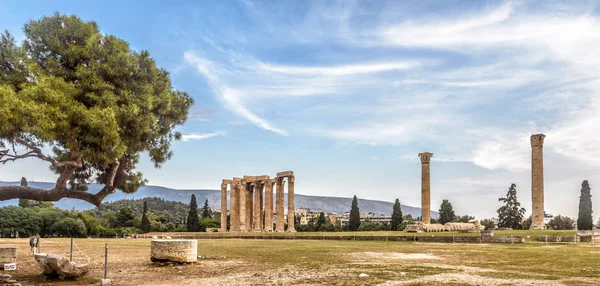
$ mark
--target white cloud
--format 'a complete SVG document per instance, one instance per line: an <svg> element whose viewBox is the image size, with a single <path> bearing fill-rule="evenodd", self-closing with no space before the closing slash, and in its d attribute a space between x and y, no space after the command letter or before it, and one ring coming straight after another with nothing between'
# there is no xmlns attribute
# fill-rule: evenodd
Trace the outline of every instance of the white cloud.
<svg viewBox="0 0 600 286"><path fill-rule="evenodd" d="M272 124L256 115L249 110L242 104L241 99L243 95L241 92L233 88L231 88L221 81L220 77L213 71L223 71L215 65L212 62L198 56L192 52L186 52L184 55L185 60L191 65L195 66L201 74L205 76L215 92L219 94L220 98L224 103L225 107L235 113L262 128L283 135L287 135L287 132L272 125Z"/></svg>
<svg viewBox="0 0 600 286"><path fill-rule="evenodd" d="M197 133L190 133L188 134L182 134L182 141L186 142L194 140L202 140L218 136L220 135L216 133L207 133L203 134Z"/></svg>
<svg viewBox="0 0 600 286"><path fill-rule="evenodd" d="M327 67L311 67L276 65L261 63L257 66L264 71L296 75L323 76L338 76L360 74L374 73L397 70L405 70L418 67L422 64L415 60L411 61L382 63L353 64Z"/></svg>

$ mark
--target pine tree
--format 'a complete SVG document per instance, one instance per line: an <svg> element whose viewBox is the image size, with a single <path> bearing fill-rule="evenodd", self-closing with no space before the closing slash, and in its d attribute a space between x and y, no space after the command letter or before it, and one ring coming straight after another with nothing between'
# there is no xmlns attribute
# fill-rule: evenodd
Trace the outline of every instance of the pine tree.
<svg viewBox="0 0 600 286"><path fill-rule="evenodd" d="M349 226L348 226L350 231L355 231L359 229L360 225L360 214L356 194L353 198L350 213L349 222Z"/></svg>
<svg viewBox="0 0 600 286"><path fill-rule="evenodd" d="M197 204L196 197L193 193L191 197L190 208L187 220L187 230L191 232L195 232L200 231L201 226L200 223L197 210Z"/></svg>
<svg viewBox="0 0 600 286"><path fill-rule="evenodd" d="M524 214L526 210L520 207L520 204L517 199L516 184L512 183L507 194L505 198L499 198L499 201L506 204L497 210L499 222L498 227L506 228L521 229L522 225L521 223L523 220Z"/></svg>
<svg viewBox="0 0 600 286"><path fill-rule="evenodd" d="M29 208L31 205L31 201L28 199L19 199L18 207L19 206L25 208ZM28 187L28 183L25 177L22 177L20 184L20 186Z"/></svg>
<svg viewBox="0 0 600 286"><path fill-rule="evenodd" d="M439 217L438 221L440 224L444 224L452 221L457 218L456 217L455 213L454 213L452 204L446 199L444 199L441 204L440 206L439 213Z"/></svg>
<svg viewBox="0 0 600 286"><path fill-rule="evenodd" d="M208 199L206 199L203 208L202 218L212 218L212 212L210 208L208 203Z"/></svg>
<svg viewBox="0 0 600 286"><path fill-rule="evenodd" d="M150 231L151 224L149 218L147 214L148 210L148 207L147 202L145 199L143 205L143 210L141 222L141 230L145 233Z"/></svg>
<svg viewBox="0 0 600 286"><path fill-rule="evenodd" d="M577 230L592 230L593 226L592 207L591 193L591 189L589 185L587 180L583 180L582 187L580 197L579 206L579 210L577 222Z"/></svg>
<svg viewBox="0 0 600 286"><path fill-rule="evenodd" d="M398 230L398 227L402 224L403 218L401 207L401 205L399 199L396 199L393 208L392 216L390 226L390 230L394 231Z"/></svg>

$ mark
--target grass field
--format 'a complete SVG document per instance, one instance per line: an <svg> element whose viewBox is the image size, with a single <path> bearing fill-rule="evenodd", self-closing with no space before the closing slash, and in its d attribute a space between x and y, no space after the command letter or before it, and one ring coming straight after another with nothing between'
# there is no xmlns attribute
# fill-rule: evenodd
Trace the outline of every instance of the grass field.
<svg viewBox="0 0 600 286"><path fill-rule="evenodd" d="M150 239L75 239L76 243L82 251L90 257L90 274L78 280L45 280L40 276L37 264L30 255L28 240L0 239L0 245L16 245L18 249L18 270L10 273L23 285L83 285L98 284L103 272L104 243L109 244L109 277L115 285L236 285L265 284L288 285L292 284L309 285L319 284L340 285L518 285L600 285L600 246L589 243L547 245L533 242L522 244L448 244L404 242L369 241L296 240L203 239L198 241L198 254L203 257L197 263L180 266L176 265L157 265L150 262ZM41 252L63 254L69 251L69 239L56 239L41 240ZM78 252L74 252L75 261L80 262L88 260ZM370 277L358 277L363 273Z"/></svg>

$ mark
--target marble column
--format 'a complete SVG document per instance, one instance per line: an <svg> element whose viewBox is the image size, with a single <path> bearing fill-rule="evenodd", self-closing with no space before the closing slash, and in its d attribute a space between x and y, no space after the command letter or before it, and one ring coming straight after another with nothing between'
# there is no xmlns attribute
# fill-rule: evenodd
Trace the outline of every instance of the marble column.
<svg viewBox="0 0 600 286"><path fill-rule="evenodd" d="M260 221L260 231L263 231L265 223L264 219L264 190L268 181L267 179L266 183L262 183L260 186L259 199L259 205L260 215L259 213Z"/></svg>
<svg viewBox="0 0 600 286"><path fill-rule="evenodd" d="M268 180L266 185L265 196L265 221L264 230L268 232L272 232L273 230L273 185L275 184L275 180Z"/></svg>
<svg viewBox="0 0 600 286"><path fill-rule="evenodd" d="M287 232L296 232L295 227L295 214L294 195L294 187L295 181L294 183L295 177L293 176L289 176L288 179L288 225Z"/></svg>
<svg viewBox="0 0 600 286"><path fill-rule="evenodd" d="M231 188L230 195L230 232L240 232L240 226L239 222L240 216L240 203L239 205L240 198L240 183L235 180Z"/></svg>
<svg viewBox="0 0 600 286"><path fill-rule="evenodd" d="M248 188L247 197L246 195L247 202L246 223L247 227L247 231L252 231L253 229L253 208L254 204L253 201L254 189L255 187L253 183L249 184L247 184Z"/></svg>
<svg viewBox="0 0 600 286"><path fill-rule="evenodd" d="M535 134L530 136L530 140L532 151L532 221L530 229L535 230L542 229L546 229L544 218L544 182L543 159L543 146L545 135L543 134Z"/></svg>
<svg viewBox="0 0 600 286"><path fill-rule="evenodd" d="M276 180L276 232L283 232L285 231L284 218L284 193L283 178L281 177L277 177Z"/></svg>
<svg viewBox="0 0 600 286"><path fill-rule="evenodd" d="M226 233L227 229L227 185L228 185L224 179L221 185L221 231Z"/></svg>
<svg viewBox="0 0 600 286"><path fill-rule="evenodd" d="M240 197L239 203L240 207L239 205L240 212L239 210L240 231L243 232L247 232L248 230L248 215L247 217L248 209L248 201L247 199L248 195L247 184L243 181L240 182L239 195L239 199Z"/></svg>
<svg viewBox="0 0 600 286"><path fill-rule="evenodd" d="M258 182L255 183L254 192L254 198L253 219L253 231L258 232L262 231L261 230L261 221L260 217L261 211L260 196L261 190L262 192L261 184Z"/></svg>
<svg viewBox="0 0 600 286"><path fill-rule="evenodd" d="M434 153L424 152L418 154L421 160L422 166L422 174L421 183L422 199L421 210L422 214L421 217L421 221L425 224L430 224L430 165L430 161L433 154Z"/></svg>

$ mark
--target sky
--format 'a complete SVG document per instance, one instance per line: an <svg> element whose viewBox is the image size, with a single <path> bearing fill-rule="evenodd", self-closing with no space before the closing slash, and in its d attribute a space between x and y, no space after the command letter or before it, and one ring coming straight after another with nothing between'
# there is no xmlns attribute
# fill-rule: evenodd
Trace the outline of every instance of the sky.
<svg viewBox="0 0 600 286"><path fill-rule="evenodd" d="M431 152L431 206L436 211L443 199L449 199L457 214L471 214L483 219L494 216L511 183L516 183L519 202L531 213L531 158L530 135L544 132L545 208L548 213L576 217L582 180L589 180L593 196L600 187L600 59L600 10L598 2L522 1L184 1L53 1L1 0L0 5L0 29L7 29L22 41L25 22L55 13L74 14L85 20L97 22L103 33L115 35L129 42L133 50L148 50L159 66L170 72L174 88L188 92L195 100L187 123L179 128L185 138L173 144L174 158L158 170L145 158L139 167L151 184L175 188L219 189L222 179L245 175L272 175L289 169L296 173L296 194L352 197L390 201L399 198L404 205L420 206L421 169L418 152ZM21 176L38 181L53 181L57 179L43 162L32 160L0 166L0 180L19 180ZM595 208L600 207L600 193L592 198Z"/></svg>

